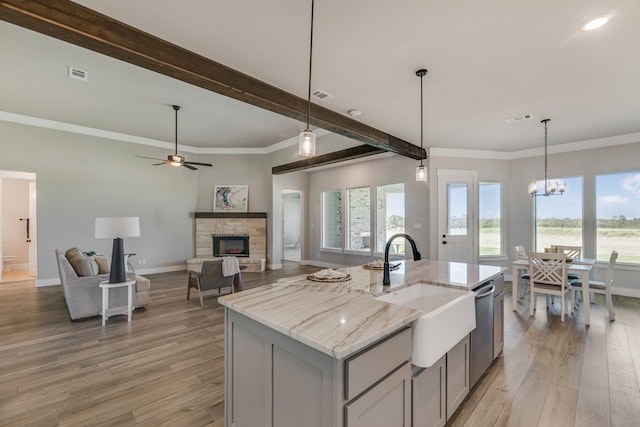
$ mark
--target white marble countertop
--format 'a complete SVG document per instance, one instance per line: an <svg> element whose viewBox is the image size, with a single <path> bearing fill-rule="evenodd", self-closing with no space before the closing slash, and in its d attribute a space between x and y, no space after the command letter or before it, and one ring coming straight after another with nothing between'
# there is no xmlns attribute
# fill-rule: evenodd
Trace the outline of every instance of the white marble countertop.
<svg viewBox="0 0 640 427"><path fill-rule="evenodd" d="M389 289L419 282L470 289L499 275L504 269L500 267L472 265L424 260L416 262L410 261L403 262L399 269L391 272L391 287L382 289L382 271L367 270L360 266L341 269L352 276L351 280L343 282L320 283L307 280L306 275L284 279L276 283L221 297L218 301L224 306L326 354L339 359L345 358L417 319L423 313L412 308L376 301L374 297Z"/></svg>

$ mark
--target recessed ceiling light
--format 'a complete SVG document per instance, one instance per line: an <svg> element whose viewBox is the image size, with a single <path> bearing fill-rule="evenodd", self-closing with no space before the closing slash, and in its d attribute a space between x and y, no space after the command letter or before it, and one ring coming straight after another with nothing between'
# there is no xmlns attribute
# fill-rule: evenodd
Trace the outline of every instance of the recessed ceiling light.
<svg viewBox="0 0 640 427"><path fill-rule="evenodd" d="M591 31L599 28L607 24L610 19L610 15L601 15L591 19L582 25L580 28L583 31Z"/></svg>
<svg viewBox="0 0 640 427"><path fill-rule="evenodd" d="M358 117L362 115L362 112L360 110L354 109L352 109L348 111L348 114L352 117Z"/></svg>

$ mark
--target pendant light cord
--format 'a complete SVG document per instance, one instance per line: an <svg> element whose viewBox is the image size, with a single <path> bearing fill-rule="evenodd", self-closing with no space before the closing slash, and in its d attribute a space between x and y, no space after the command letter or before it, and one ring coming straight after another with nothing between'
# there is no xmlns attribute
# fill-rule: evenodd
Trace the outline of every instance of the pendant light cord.
<svg viewBox="0 0 640 427"><path fill-rule="evenodd" d="M416 71L416 75L420 78L420 139L421 157L420 166L423 167L424 152L423 145L423 140L424 128L423 123L424 119L423 106L423 77L428 73L427 69L420 69Z"/></svg>
<svg viewBox="0 0 640 427"><path fill-rule="evenodd" d="M309 66L308 93L308 99L307 97L308 102L307 121L307 131L310 131L310 125L311 103L311 97L312 63L313 41L313 34L314 12L314 0L311 0L311 27L310 33Z"/></svg>
<svg viewBox="0 0 640 427"><path fill-rule="evenodd" d="M179 106L175 105L173 105L175 112L175 156L177 156L178 134L178 111L180 108Z"/></svg>
<svg viewBox="0 0 640 427"><path fill-rule="evenodd" d="M545 131L545 139L544 164L544 168L545 186L545 190L544 188L545 194L547 191L547 167L548 161L547 156L548 158L547 151L547 123L551 120L549 119L545 119L540 122L544 123Z"/></svg>
<svg viewBox="0 0 640 427"><path fill-rule="evenodd" d="M420 124L421 130L420 129L421 155L421 159L420 166L423 166L423 157L424 159L423 150L423 128L424 130L423 121L423 116L424 118L423 109L423 80L424 74L420 75L420 109L421 115L420 120L421 126Z"/></svg>

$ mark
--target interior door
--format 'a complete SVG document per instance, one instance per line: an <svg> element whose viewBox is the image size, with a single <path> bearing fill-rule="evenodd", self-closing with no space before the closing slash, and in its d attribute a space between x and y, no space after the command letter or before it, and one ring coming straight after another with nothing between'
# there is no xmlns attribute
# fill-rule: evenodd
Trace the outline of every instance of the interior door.
<svg viewBox="0 0 640 427"><path fill-rule="evenodd" d="M36 204L36 182L29 182L29 236L27 240L29 244L29 275L37 278L37 224L36 211L37 213Z"/></svg>
<svg viewBox="0 0 640 427"><path fill-rule="evenodd" d="M477 221L476 217L477 193L477 171L457 170L437 170L438 188L438 259L442 261L450 261L472 263L477 263Z"/></svg>

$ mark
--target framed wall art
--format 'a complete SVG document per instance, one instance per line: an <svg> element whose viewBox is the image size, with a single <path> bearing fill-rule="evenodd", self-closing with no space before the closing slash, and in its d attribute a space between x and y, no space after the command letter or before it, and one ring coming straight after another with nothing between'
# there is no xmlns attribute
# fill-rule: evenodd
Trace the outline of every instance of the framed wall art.
<svg viewBox="0 0 640 427"><path fill-rule="evenodd" d="M215 185L214 190L213 212L247 212L248 208L248 185Z"/></svg>

